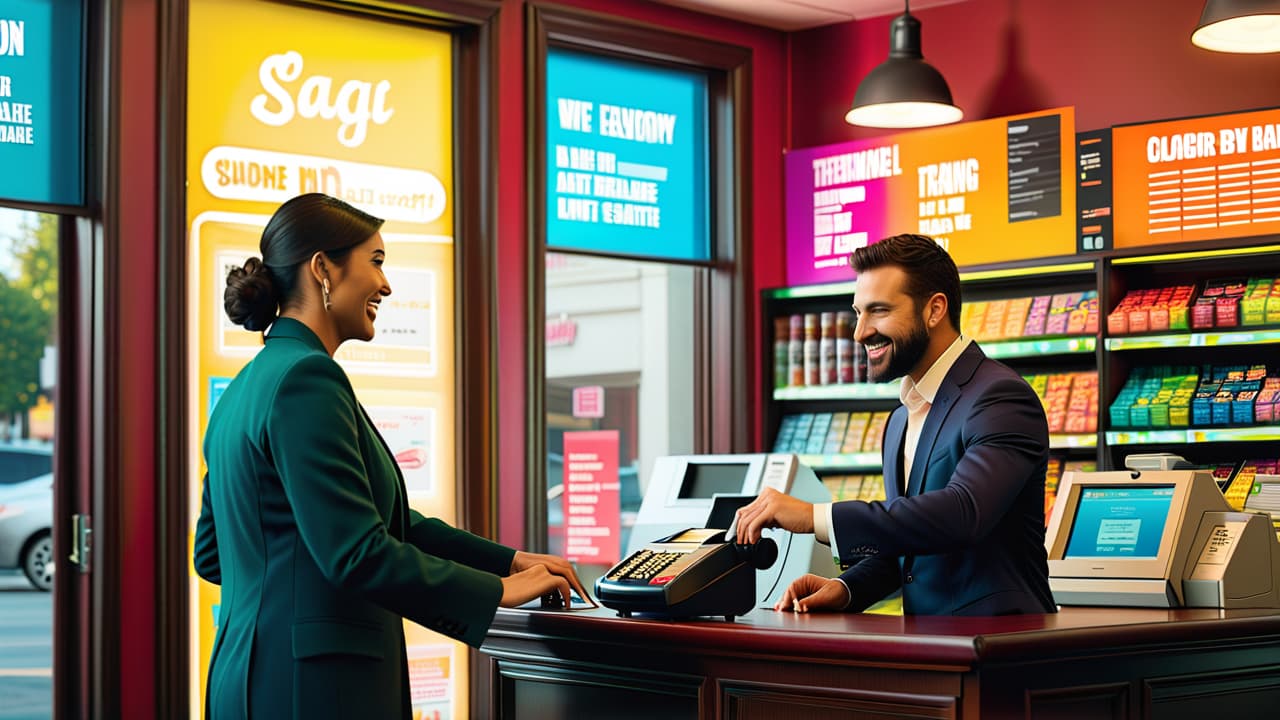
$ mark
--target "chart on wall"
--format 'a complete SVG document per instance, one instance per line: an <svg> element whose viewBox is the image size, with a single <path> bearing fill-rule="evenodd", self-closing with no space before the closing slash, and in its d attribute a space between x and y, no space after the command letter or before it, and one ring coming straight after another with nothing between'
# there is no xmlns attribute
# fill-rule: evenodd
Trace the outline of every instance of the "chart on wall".
<svg viewBox="0 0 1280 720"><path fill-rule="evenodd" d="M1134 247L1280 233L1280 108L1113 128L1114 177L1116 217L1116 247Z"/></svg>
<svg viewBox="0 0 1280 720"><path fill-rule="evenodd" d="M191 0L187 109L189 346L190 472L189 495L193 519L197 516L203 470L200 441L216 402L242 367L262 348L263 336L233 324L224 313L222 299L228 269L260 254L260 234L272 212L284 201L304 192L325 192L386 220L381 232L387 253L384 269L392 293L382 301L372 342L347 342L334 354L404 474L410 505L423 514L452 522L455 514L454 453L455 371L453 193L453 39L448 33L373 18L260 0ZM460 645L416 626L405 625L411 656L414 711L425 718L466 715L466 651ZM218 588L193 579L192 647L198 661L193 677L193 703L202 698L204 672L214 637Z"/></svg>
<svg viewBox="0 0 1280 720"><path fill-rule="evenodd" d="M1075 253L1075 140L1073 108L1060 108L1041 112L888 135L871 139L789 151L785 158L787 285L799 285L848 281L854 277L848 258L854 249L898 233L918 233L935 237L961 267Z"/></svg>

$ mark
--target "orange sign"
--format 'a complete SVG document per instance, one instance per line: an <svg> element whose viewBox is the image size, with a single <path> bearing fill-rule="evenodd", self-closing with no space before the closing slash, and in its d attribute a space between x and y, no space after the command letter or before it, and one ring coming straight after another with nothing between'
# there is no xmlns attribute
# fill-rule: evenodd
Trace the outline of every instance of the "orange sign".
<svg viewBox="0 0 1280 720"><path fill-rule="evenodd" d="M794 285L849 281L855 275L847 263L853 250L894 234L910 232L930 235L948 250L958 265L966 266L1075 253L1075 137L1073 108L1057 109L914 131L789 152L786 158L787 284Z"/></svg>
<svg viewBox="0 0 1280 720"><path fill-rule="evenodd" d="M1115 247L1131 247L1280 233L1280 109L1267 110L1113 128Z"/></svg>

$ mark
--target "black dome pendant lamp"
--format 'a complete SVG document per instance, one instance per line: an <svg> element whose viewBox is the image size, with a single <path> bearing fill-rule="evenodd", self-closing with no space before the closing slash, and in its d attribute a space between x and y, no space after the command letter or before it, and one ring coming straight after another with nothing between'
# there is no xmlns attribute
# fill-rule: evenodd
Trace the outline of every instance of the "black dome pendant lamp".
<svg viewBox="0 0 1280 720"><path fill-rule="evenodd" d="M888 59L872 70L859 84L851 110L844 117L852 125L885 128L915 128L952 123L963 119L963 111L954 105L948 85L938 70L924 61L921 49L921 23L910 14L907 0L903 14L893 20L890 27L890 50Z"/></svg>
<svg viewBox="0 0 1280 720"><path fill-rule="evenodd" d="M1280 52L1280 0L1207 0L1199 23L1191 38L1192 44L1205 49L1219 52L1256 54Z"/></svg>

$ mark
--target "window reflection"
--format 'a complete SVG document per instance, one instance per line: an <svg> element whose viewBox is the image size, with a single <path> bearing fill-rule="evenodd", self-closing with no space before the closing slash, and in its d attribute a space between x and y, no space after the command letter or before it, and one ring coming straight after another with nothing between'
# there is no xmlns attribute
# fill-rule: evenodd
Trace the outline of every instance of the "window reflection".
<svg viewBox="0 0 1280 720"><path fill-rule="evenodd" d="M624 553L655 457L693 452L694 344L694 281L698 268L660 263L548 253L546 273L546 371L545 388L549 551L577 561L582 579L589 585Z"/></svg>

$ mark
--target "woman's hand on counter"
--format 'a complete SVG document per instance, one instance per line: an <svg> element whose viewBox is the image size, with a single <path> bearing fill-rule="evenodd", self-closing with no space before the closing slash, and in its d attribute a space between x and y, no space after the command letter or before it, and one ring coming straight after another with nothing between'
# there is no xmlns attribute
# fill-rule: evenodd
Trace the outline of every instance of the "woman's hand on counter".
<svg viewBox="0 0 1280 720"><path fill-rule="evenodd" d="M545 568L552 575L565 579L570 587L583 601L595 604L585 590L572 565L568 560L554 555L517 551L513 559L510 571L512 575L540 566ZM565 601L564 607L570 607L569 596L567 592L563 597Z"/></svg>

